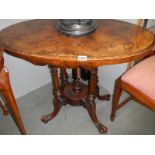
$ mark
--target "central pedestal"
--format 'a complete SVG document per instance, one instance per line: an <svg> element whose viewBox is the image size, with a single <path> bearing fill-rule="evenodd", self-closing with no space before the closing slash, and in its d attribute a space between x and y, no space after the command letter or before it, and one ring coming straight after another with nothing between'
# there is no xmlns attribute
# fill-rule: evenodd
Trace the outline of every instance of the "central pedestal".
<svg viewBox="0 0 155 155"><path fill-rule="evenodd" d="M80 83L80 87L81 87L79 91L78 92L74 91L73 84L71 83L69 84L67 84L64 89L64 94L65 96L69 101L68 105L69 104L75 106L79 106L83 104L84 102L84 100L86 100L88 89L88 87L82 83Z"/></svg>
<svg viewBox="0 0 155 155"><path fill-rule="evenodd" d="M100 133L106 133L107 131L107 127L102 124L98 119L96 113L96 106L95 101L96 97L103 100L108 100L110 99L110 95L108 94L101 96L99 94L99 90L97 84L98 79L97 74L97 69L90 70L90 79L87 86L85 84L80 82L80 77L78 73L79 73L79 68L73 69L73 82L71 83L68 82L68 76L66 70L67 69L61 68L60 80L57 72L57 68L51 67L51 74L53 83L53 87L54 101L53 99L54 110L50 114L42 116L41 120L45 123L46 123L55 117L58 113L62 106L63 105L69 104L75 106L82 106L87 110L90 117L93 122L98 129ZM61 84L58 82L61 81Z"/></svg>

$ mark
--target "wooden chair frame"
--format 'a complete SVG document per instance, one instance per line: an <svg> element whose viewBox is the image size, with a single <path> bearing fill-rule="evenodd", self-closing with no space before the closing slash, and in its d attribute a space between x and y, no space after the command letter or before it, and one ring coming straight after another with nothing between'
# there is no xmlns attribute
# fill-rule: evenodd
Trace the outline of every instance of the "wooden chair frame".
<svg viewBox="0 0 155 155"><path fill-rule="evenodd" d="M132 99L146 107L154 111L155 111L155 101L153 100L149 97L144 94L132 86L125 82L121 80L122 75L121 77L118 78L115 83L113 98L112 105L112 110L110 118L113 122L116 116L116 111L120 109L120 108L126 104ZM122 91L125 91L130 94L130 96L122 102L119 105L119 100L121 96ZM154 55L155 48L153 48L152 51L151 51L149 56L145 57L146 58L147 58L152 55ZM124 72L123 76L125 74Z"/></svg>
<svg viewBox="0 0 155 155"><path fill-rule="evenodd" d="M21 117L15 100L11 86L9 78L9 73L7 69L4 65L3 53L3 49L0 48L0 91L2 95L3 96L7 103L6 103L10 113L16 124L21 134L26 134L26 133ZM4 115L7 115L8 113L8 111L5 105L6 104L3 104L0 100L0 107L2 110Z"/></svg>
<svg viewBox="0 0 155 155"><path fill-rule="evenodd" d="M2 109L3 115L8 115L8 111L5 105L6 104L3 104L0 100L0 108Z"/></svg>

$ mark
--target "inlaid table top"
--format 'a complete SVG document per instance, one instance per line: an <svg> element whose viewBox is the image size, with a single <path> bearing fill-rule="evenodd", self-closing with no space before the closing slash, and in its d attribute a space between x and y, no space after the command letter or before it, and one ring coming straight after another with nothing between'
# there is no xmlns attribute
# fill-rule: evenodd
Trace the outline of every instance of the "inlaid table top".
<svg viewBox="0 0 155 155"><path fill-rule="evenodd" d="M148 54L153 46L154 42L154 35L148 30L139 26L129 23L121 21L115 20L104 20L100 19L102 20L97 20L97 27L96 31L92 34L88 36L79 38L72 38L66 37L58 33L56 26L57 20L31 20L16 24L5 29L0 32L0 44L1 48L4 48L7 53L12 55L26 60L32 63L40 65L44 65L49 64L55 66L64 67L75 67L79 66L84 67L96 67L108 64L113 64L122 63L134 60L142 57Z"/></svg>

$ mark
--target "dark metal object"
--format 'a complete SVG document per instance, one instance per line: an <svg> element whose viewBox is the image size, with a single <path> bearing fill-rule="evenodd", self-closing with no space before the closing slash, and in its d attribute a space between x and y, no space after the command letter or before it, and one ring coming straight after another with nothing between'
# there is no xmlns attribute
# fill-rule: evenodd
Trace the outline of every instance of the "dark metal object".
<svg viewBox="0 0 155 155"><path fill-rule="evenodd" d="M81 78L85 81L89 80L90 78L90 74L89 70L88 70L81 68L80 70Z"/></svg>
<svg viewBox="0 0 155 155"><path fill-rule="evenodd" d="M148 19L144 19L144 22L143 27L147 27Z"/></svg>
<svg viewBox="0 0 155 155"><path fill-rule="evenodd" d="M97 25L95 20L89 19L62 19L58 21L57 26L57 30L62 34L66 36L73 37L79 37L88 35L92 33L96 30Z"/></svg>

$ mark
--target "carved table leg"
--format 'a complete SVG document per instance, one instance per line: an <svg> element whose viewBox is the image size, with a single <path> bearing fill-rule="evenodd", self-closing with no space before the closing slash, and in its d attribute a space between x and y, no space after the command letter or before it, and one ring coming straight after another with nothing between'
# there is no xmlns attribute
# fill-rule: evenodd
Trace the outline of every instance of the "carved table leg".
<svg viewBox="0 0 155 155"><path fill-rule="evenodd" d="M60 71L61 85L62 90L64 87L68 82L68 76L66 70L66 68L61 68Z"/></svg>
<svg viewBox="0 0 155 155"><path fill-rule="evenodd" d="M98 129L100 133L106 133L107 131L107 127L106 127L102 124L101 123L98 119L96 113L96 107L95 102L96 94L97 78L97 69L92 69L94 70L90 70L90 77L89 86L89 90L88 90L89 92L87 100L84 106L87 110L91 119L94 123Z"/></svg>
<svg viewBox="0 0 155 155"><path fill-rule="evenodd" d="M42 116L41 118L42 122L47 123L57 115L61 107L60 100L61 94L59 81L57 68L53 67L49 68L51 69L51 73L53 85L53 91L54 97L53 104L54 108L53 112L50 113L50 114Z"/></svg>
<svg viewBox="0 0 155 155"><path fill-rule="evenodd" d="M61 102L63 105L67 105L68 101L65 97L64 92L64 88L68 83L68 75L66 71L66 68L60 68L60 72L61 86Z"/></svg>
<svg viewBox="0 0 155 155"><path fill-rule="evenodd" d="M13 93L11 87L9 80L9 74L6 68L4 66L2 70L1 69L0 77L1 81L0 79L0 87L2 95L3 95L7 102L7 105L10 111L10 113L12 116L16 124L19 129L19 130L21 133L22 134L26 134L26 131L25 131L23 123L21 118L20 115L18 108L15 101Z"/></svg>
<svg viewBox="0 0 155 155"><path fill-rule="evenodd" d="M76 93L80 92L80 91L82 88L82 84L80 82L80 74L79 76L80 72L79 74L79 68L75 68L73 69L72 70L73 85L73 91Z"/></svg>

